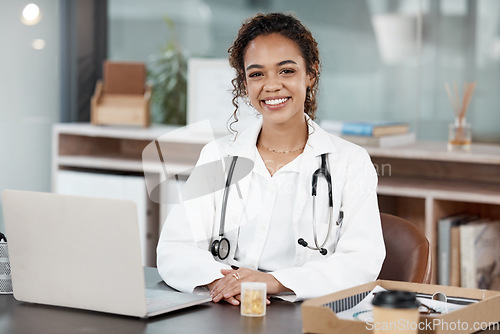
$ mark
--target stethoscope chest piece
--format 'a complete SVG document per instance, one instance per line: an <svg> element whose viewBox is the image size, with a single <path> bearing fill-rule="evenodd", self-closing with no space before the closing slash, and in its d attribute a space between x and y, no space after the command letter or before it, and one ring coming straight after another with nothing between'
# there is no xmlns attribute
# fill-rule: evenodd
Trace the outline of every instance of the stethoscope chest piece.
<svg viewBox="0 0 500 334"><path fill-rule="evenodd" d="M214 240L211 245L211 252L213 256L217 257L221 260L225 260L228 256L230 251L230 244L228 239L224 237L219 240Z"/></svg>

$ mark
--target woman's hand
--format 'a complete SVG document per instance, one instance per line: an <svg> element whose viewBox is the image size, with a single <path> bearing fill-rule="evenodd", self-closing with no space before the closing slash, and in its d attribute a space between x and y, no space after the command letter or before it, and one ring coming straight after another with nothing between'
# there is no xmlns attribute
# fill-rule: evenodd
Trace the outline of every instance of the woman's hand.
<svg viewBox="0 0 500 334"><path fill-rule="evenodd" d="M241 283L246 282L262 282L267 284L267 294L276 294L287 291L291 291L283 286L273 275L245 268L241 268L236 270L228 269L222 269L221 272L225 277L219 279L208 285L211 291L210 294L214 302L219 302L220 300L224 300L234 305L239 305L241 289ZM269 300L266 301L269 305Z"/></svg>
<svg viewBox="0 0 500 334"><path fill-rule="evenodd" d="M224 298L224 302L225 300L226 302L236 306L240 304L240 296L239 294L236 296L232 296L228 298ZM212 292L215 286L222 278L220 279L218 279L207 285L210 291L210 296L212 297L212 301L217 302L213 299ZM220 301L220 299L216 301Z"/></svg>

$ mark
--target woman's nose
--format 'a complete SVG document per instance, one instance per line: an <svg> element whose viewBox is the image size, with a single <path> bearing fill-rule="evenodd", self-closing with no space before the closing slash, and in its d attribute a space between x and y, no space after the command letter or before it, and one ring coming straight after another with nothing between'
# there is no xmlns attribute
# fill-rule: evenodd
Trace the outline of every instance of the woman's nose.
<svg viewBox="0 0 500 334"><path fill-rule="evenodd" d="M268 76L264 86L264 90L271 92L274 92L280 90L282 86L281 81L280 83L279 78L272 76Z"/></svg>

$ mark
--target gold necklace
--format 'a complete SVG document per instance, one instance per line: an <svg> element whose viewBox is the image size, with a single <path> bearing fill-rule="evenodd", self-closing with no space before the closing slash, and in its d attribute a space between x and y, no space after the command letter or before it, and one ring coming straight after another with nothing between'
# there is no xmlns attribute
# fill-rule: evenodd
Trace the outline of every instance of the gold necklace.
<svg viewBox="0 0 500 334"><path fill-rule="evenodd" d="M296 149L292 150L288 150L282 151L275 150L271 148L269 148L263 145L260 141L257 141L257 145L274 153L281 154L286 154L301 151L303 151L305 147L305 145L301 148Z"/></svg>

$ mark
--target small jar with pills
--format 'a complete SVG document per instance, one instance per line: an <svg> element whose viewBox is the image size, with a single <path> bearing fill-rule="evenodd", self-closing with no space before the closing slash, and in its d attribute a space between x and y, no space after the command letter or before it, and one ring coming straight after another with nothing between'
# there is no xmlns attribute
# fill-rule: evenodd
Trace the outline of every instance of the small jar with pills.
<svg viewBox="0 0 500 334"><path fill-rule="evenodd" d="M246 316L254 317L265 316L266 312L267 288L266 283L254 282L246 282L241 284L241 302L240 311L241 315Z"/></svg>

